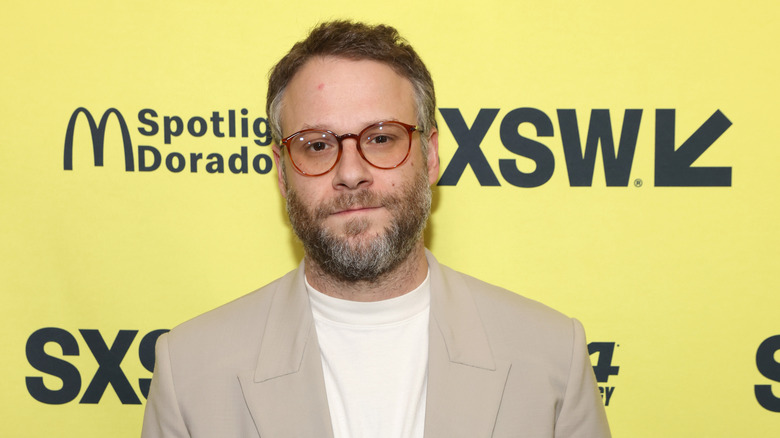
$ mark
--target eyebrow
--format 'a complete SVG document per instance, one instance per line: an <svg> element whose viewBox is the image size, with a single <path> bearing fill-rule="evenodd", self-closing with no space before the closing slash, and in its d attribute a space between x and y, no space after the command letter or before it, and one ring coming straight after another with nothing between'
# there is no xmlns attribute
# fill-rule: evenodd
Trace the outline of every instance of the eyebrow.
<svg viewBox="0 0 780 438"><path fill-rule="evenodd" d="M332 131L328 126L320 124L304 124L299 131L309 129L313 129L327 131ZM377 119L368 122L363 125L364 128L381 122L387 122L391 121L396 122L401 122L396 118L384 118L382 119Z"/></svg>

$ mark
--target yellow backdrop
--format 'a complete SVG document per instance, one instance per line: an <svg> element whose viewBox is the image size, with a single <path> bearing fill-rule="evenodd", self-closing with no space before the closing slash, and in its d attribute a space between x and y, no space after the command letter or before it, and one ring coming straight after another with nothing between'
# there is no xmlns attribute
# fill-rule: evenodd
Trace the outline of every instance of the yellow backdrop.
<svg viewBox="0 0 780 438"><path fill-rule="evenodd" d="M138 437L153 342L159 332L269 282L294 267L302 253L289 230L270 164L264 108L267 70L317 21L345 17L393 24L413 43L429 66L437 86L443 174L427 239L431 250L446 264L543 302L584 321L615 437L769 437L780 433L780 247L778 186L780 94L778 3L767 1L685 2L375 1L187 1L11 2L0 17L3 96L0 111L0 289L2 436ZM93 148L104 130L103 166L95 167Z"/></svg>

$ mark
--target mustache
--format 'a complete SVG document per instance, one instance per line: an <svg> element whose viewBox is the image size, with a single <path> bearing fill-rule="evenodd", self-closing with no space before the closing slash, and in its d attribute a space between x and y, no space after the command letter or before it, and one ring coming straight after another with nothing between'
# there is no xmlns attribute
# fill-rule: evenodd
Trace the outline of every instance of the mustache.
<svg viewBox="0 0 780 438"><path fill-rule="evenodd" d="M395 196L389 195L380 195L368 189L364 189L356 192L343 193L319 206L315 211L315 216L317 220L322 220L334 213L356 207L381 206L390 207L397 204Z"/></svg>

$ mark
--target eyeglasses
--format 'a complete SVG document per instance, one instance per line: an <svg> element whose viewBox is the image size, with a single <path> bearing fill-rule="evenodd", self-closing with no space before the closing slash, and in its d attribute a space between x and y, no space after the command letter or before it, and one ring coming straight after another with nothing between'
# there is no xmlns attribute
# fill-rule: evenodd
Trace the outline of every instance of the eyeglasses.
<svg viewBox="0 0 780 438"><path fill-rule="evenodd" d="M343 139L352 138L357 141L357 149L361 157L372 166L381 169L390 169L398 167L405 162L411 149L411 142L412 134L419 127L395 121L384 121L368 126L358 134L349 133L338 135L328 130L308 129L297 132L283 139L282 146L286 146L293 165L300 174L307 176L319 176L327 173L334 168L340 159L343 148Z"/></svg>

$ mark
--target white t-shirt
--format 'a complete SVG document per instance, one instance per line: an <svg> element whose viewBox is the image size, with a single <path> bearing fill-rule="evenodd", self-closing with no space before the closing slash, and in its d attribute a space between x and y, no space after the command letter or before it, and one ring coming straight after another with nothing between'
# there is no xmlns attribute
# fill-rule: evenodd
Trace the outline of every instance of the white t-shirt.
<svg viewBox="0 0 780 438"><path fill-rule="evenodd" d="M333 430L335 438L423 438L427 383L428 337L430 306L429 275L418 288L399 297L375 302L359 302L334 298L315 290L306 282L316 327Z"/></svg>

